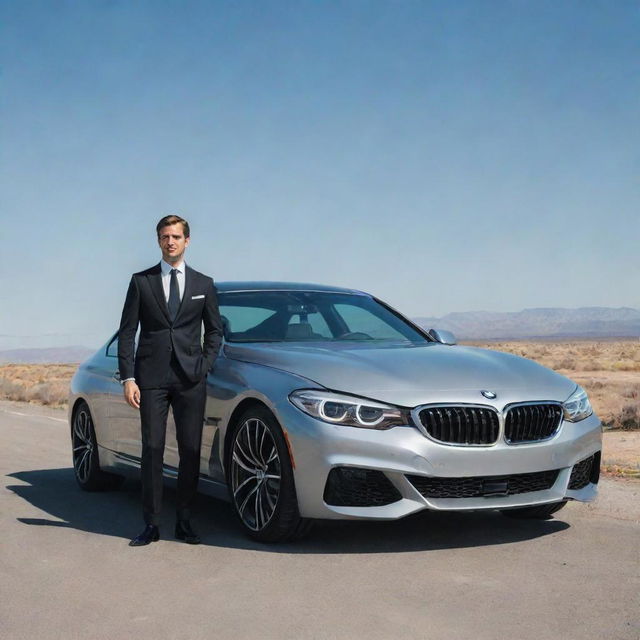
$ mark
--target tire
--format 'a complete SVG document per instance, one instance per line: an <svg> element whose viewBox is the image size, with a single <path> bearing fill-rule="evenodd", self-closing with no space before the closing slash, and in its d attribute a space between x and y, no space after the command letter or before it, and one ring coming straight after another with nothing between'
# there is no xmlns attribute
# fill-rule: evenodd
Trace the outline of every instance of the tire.
<svg viewBox="0 0 640 640"><path fill-rule="evenodd" d="M501 511L502 515L513 518L522 519L540 519L542 520L551 518L552 514L557 512L566 506L567 500L554 503L535 506L503 510Z"/></svg>
<svg viewBox="0 0 640 640"><path fill-rule="evenodd" d="M232 505L246 532L251 538L263 542L283 542L301 538L310 530L311 522L300 517L289 450L280 426L272 413L262 406L255 406L244 412L230 432L229 459L227 478Z"/></svg>
<svg viewBox="0 0 640 640"><path fill-rule="evenodd" d="M123 480L118 476L104 472L100 469L97 442L92 417L87 403L83 401L77 407L73 414L71 434L74 475L80 488L86 491L99 491L114 488Z"/></svg>

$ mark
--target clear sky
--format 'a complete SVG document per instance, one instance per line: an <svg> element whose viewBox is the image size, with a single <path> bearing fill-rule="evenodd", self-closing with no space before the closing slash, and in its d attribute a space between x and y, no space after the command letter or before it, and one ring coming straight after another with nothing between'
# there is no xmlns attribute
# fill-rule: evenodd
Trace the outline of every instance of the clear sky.
<svg viewBox="0 0 640 640"><path fill-rule="evenodd" d="M130 274L154 264L159 257L154 228L161 215L177 212L191 222L193 236L186 262L219 280L266 279L318 282L367 289L413 317L469 310L502 311L544 306L640 306L640 3L623 1L320 1L6 0L1 2L0 191L2 246L0 305L0 348L101 344L117 327Z"/></svg>

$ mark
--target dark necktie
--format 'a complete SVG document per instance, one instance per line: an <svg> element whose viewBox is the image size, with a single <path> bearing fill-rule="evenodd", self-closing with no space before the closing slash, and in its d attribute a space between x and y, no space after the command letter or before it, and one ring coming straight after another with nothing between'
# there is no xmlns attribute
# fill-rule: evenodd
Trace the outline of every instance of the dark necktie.
<svg viewBox="0 0 640 640"><path fill-rule="evenodd" d="M170 289L168 303L169 316L170 316L172 323L175 319L180 305L180 299L178 282L177 277L177 269L172 269L170 273Z"/></svg>

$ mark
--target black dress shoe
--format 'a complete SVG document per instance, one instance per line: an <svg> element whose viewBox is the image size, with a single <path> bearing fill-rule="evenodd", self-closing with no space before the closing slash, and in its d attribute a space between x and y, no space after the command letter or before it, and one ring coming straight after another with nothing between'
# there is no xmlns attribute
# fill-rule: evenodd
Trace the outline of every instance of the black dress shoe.
<svg viewBox="0 0 640 640"><path fill-rule="evenodd" d="M159 530L158 526L154 525L147 525L143 531L143 532L129 542L129 546L143 546L148 544L159 540Z"/></svg>
<svg viewBox="0 0 640 640"><path fill-rule="evenodd" d="M197 533L194 532L189 521L190 520L179 520L176 522L175 533L175 537L180 540L182 540L189 544L200 544L201 540Z"/></svg>

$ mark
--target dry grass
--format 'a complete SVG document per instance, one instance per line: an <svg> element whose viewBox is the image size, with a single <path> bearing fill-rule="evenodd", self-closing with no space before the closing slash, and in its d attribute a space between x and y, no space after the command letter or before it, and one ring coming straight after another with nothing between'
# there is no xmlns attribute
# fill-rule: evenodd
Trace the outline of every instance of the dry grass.
<svg viewBox="0 0 640 640"><path fill-rule="evenodd" d="M597 341L586 340L570 342L532 341L476 343L469 344L515 354L534 360L569 377L586 389L595 411L605 426L613 429L632 430L640 429L640 340L623 340Z"/></svg>
<svg viewBox="0 0 640 640"><path fill-rule="evenodd" d="M468 343L478 346L504 351L529 358L555 370L586 372L640 372L640 340L611 340L605 341L585 340L569 342L538 341L484 342ZM636 377L640 385L640 376Z"/></svg>
<svg viewBox="0 0 640 640"><path fill-rule="evenodd" d="M65 406L67 402L70 381L77 367L75 364L7 364L0 366L0 398L46 405L56 407Z"/></svg>

